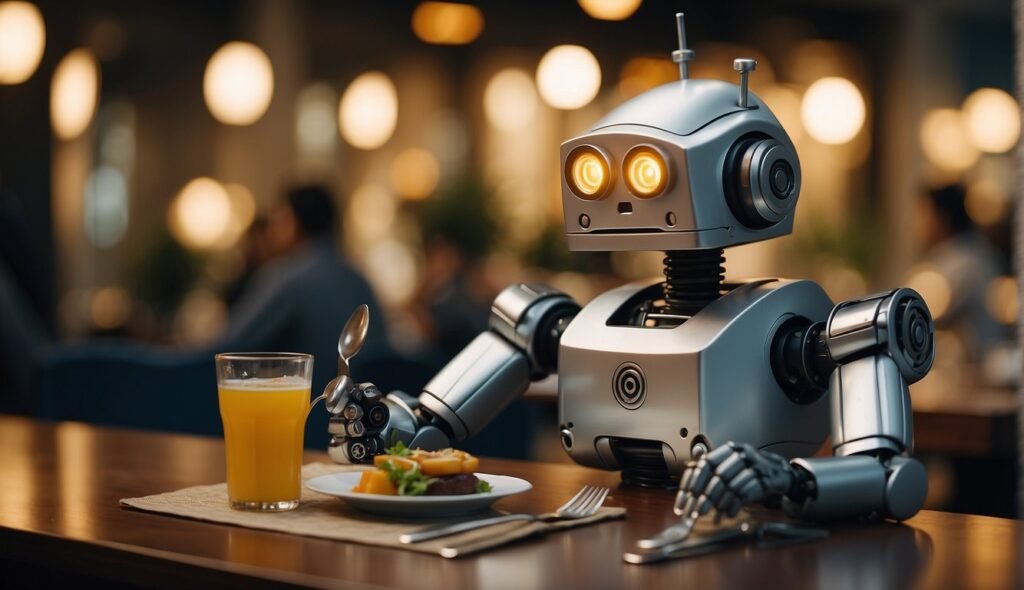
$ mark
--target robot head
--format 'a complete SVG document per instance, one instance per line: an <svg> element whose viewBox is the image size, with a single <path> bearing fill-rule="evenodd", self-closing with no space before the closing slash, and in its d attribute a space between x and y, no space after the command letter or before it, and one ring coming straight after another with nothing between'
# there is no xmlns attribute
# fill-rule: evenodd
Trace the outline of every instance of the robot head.
<svg viewBox="0 0 1024 590"><path fill-rule="evenodd" d="M759 98L747 92L747 74L757 64L752 60L735 60L734 67L742 73L740 86L716 80L687 79L686 62L694 55L686 47L681 13L677 16L681 49L672 53L680 64L681 80L655 88L619 106L584 134L561 144L562 198L569 249L574 250L678 250L721 248L790 234L800 186L800 167L794 146L778 120Z"/></svg>

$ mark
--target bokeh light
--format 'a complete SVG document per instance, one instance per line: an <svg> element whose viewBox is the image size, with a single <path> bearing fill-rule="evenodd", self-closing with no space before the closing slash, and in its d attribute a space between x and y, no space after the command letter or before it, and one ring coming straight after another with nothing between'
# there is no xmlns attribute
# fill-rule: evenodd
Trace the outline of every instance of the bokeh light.
<svg viewBox="0 0 1024 590"><path fill-rule="evenodd" d="M484 110L489 123L502 131L513 132L526 128L534 118L537 105L537 94L533 79L526 71L518 68L507 68L496 73L487 83L484 93Z"/></svg>
<svg viewBox="0 0 1024 590"><path fill-rule="evenodd" d="M1015 278L1011 276L1001 276L992 279L986 287L985 300L986 308L991 317L1002 324L1012 325L1017 322L1019 310L1019 297L1018 286Z"/></svg>
<svg viewBox="0 0 1024 590"><path fill-rule="evenodd" d="M315 83L306 87L300 92L296 104L296 141L299 151L305 155L319 155L332 153L337 137L336 115L337 93L328 83Z"/></svg>
<svg viewBox="0 0 1024 590"><path fill-rule="evenodd" d="M438 186L440 175L439 165L436 157L428 150L421 148L408 148L399 153L392 162L389 173L389 179L391 187L399 196L411 200L421 200L430 196Z"/></svg>
<svg viewBox="0 0 1024 590"><path fill-rule="evenodd" d="M945 314L951 302L952 295L949 281L944 275L929 265L916 268L911 272L910 276L906 282L906 286L917 291L925 300L934 319L938 320Z"/></svg>
<svg viewBox="0 0 1024 590"><path fill-rule="evenodd" d="M124 325L130 317L132 305L131 298L125 290L118 287L109 286L95 290L91 295L89 302L89 316L92 324L97 328L104 330L110 330L118 328Z"/></svg>
<svg viewBox="0 0 1024 590"><path fill-rule="evenodd" d="M187 294L175 317L174 327L176 339L180 342L187 344L200 344L207 343L219 336L227 322L227 309L223 301L210 291L206 289L194 289Z"/></svg>
<svg viewBox="0 0 1024 590"><path fill-rule="evenodd" d="M359 149L370 150L378 148L385 144L393 134L397 123L398 111L398 101L396 88L388 76L378 71L370 71L360 75L345 89L339 104L338 119L339 129L343 138L350 144Z"/></svg>
<svg viewBox="0 0 1024 590"><path fill-rule="evenodd" d="M1019 106L1014 98L1003 90L992 88L981 88L970 94L965 101L962 108L968 135L975 146L981 151L991 153L1004 153L1013 148L1019 139L1021 122Z"/></svg>
<svg viewBox="0 0 1024 590"><path fill-rule="evenodd" d="M213 179L206 177L199 177L189 182L177 195L172 203L169 213L169 228L176 239L183 245L189 248L198 250L211 249L220 245L224 239L224 234L230 230L231 218L231 199L225 187Z"/></svg>
<svg viewBox="0 0 1024 590"><path fill-rule="evenodd" d="M408 302L414 294L419 280L419 275L414 255L407 245L395 239L384 239L371 244L366 250L363 267L369 281L384 302L391 305L402 305Z"/></svg>
<svg viewBox="0 0 1024 590"><path fill-rule="evenodd" d="M41 14L36 6L28 2L11 1L9 2L0 2L0 84L19 84L29 79L38 67L45 47L45 26Z"/></svg>
<svg viewBox="0 0 1024 590"><path fill-rule="evenodd" d="M774 114L792 140L796 142L804 136L804 129L801 117L801 94L789 86L774 84L758 93L758 97L763 101Z"/></svg>
<svg viewBox="0 0 1024 590"><path fill-rule="evenodd" d="M1020 309L1020 300L1017 288L1017 280L1012 277L997 277L990 281L985 289L985 308L996 322L1010 326L1017 323L1017 315Z"/></svg>
<svg viewBox="0 0 1024 590"><path fill-rule="evenodd" d="M234 41L221 46L208 61L204 76L203 87L205 102L212 115L220 122L233 125L250 125L260 119L270 105L274 88L274 77L271 63L266 53L253 43Z"/></svg>
<svg viewBox="0 0 1024 590"><path fill-rule="evenodd" d="M618 92L622 98L627 99L653 88L672 81L678 80L679 74L678 66L667 58L638 57L628 60L622 68L618 85Z"/></svg>
<svg viewBox="0 0 1024 590"><path fill-rule="evenodd" d="M859 89L848 79L837 77L826 77L815 81L807 90L803 98L801 116L805 128L814 139L824 144L843 144L853 140L864 126L866 116L865 101Z"/></svg>
<svg viewBox="0 0 1024 590"><path fill-rule="evenodd" d="M129 218L128 189L124 173L118 168L111 166L101 166L93 171L87 180L83 196L83 219L85 236L92 244L100 248L109 248L117 244L122 238L127 230Z"/></svg>
<svg viewBox="0 0 1024 590"><path fill-rule="evenodd" d="M484 17L479 8L469 4L428 1L418 4L412 15L412 28L417 37L427 43L447 45L458 45L472 43L481 33L484 26Z"/></svg>
<svg viewBox="0 0 1024 590"><path fill-rule="evenodd" d="M256 209L255 199L247 187L238 183L228 183L223 185L229 199L230 214L228 223L214 247L218 249L226 249L236 244L255 219Z"/></svg>
<svg viewBox="0 0 1024 590"><path fill-rule="evenodd" d="M596 97L601 85L601 69L596 57L586 48L574 45L559 45L550 50L541 58L536 75L538 89L543 100L552 107L567 110L577 109L587 105Z"/></svg>
<svg viewBox="0 0 1024 590"><path fill-rule="evenodd" d="M641 4L643 0L577 0L580 7L590 16L596 19L614 21L627 19L634 14Z"/></svg>
<svg viewBox="0 0 1024 590"><path fill-rule="evenodd" d="M974 181L968 185L965 200L965 207L968 215L977 225L988 226L997 223L1005 218L1009 211L1009 195L1002 185L993 179L985 177Z"/></svg>
<svg viewBox="0 0 1024 590"><path fill-rule="evenodd" d="M922 123L920 134L921 145L925 155L932 164L943 170L951 172L960 172L970 167L978 160L980 153L969 139L961 112L955 109L932 109L925 116Z"/></svg>
<svg viewBox="0 0 1024 590"><path fill-rule="evenodd" d="M89 126L93 118L98 100L99 84L99 65L92 53L88 49L78 48L68 53L58 64L54 72L51 85L50 113L53 129L58 138L68 141L77 137Z"/></svg>
<svg viewBox="0 0 1024 590"><path fill-rule="evenodd" d="M376 184L365 184L356 188L351 194L347 213L344 217L345 225L345 235L354 237L353 243L356 247L376 240L385 237L394 224L397 212L397 204L391 193L381 186Z"/></svg>

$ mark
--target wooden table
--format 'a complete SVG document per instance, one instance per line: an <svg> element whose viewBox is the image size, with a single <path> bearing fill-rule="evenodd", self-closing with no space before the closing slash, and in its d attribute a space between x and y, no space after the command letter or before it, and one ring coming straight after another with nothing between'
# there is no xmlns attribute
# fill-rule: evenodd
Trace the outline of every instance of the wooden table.
<svg viewBox="0 0 1024 590"><path fill-rule="evenodd" d="M837 526L825 541L773 550L738 548L699 558L653 566L624 565L620 555L636 540L671 522L670 493L615 487L608 504L628 507L628 519L564 532L498 549L480 556L451 560L423 554L236 528L120 509L118 499L224 480L223 445L218 439L100 428L77 423L45 423L0 415L0 569L5 583L18 576L45 582L66 582L69 575L91 582L168 587L300 585L320 587L445 589L478 588L667 588L762 587L799 588L1012 587L1024 585L1024 529L1019 521L925 511L904 525L886 524ZM485 459L484 470L525 477L534 483L534 491L499 502L502 509L538 512L555 507L585 483L618 486L617 474L571 466ZM326 461L325 453L310 452L308 461Z"/></svg>

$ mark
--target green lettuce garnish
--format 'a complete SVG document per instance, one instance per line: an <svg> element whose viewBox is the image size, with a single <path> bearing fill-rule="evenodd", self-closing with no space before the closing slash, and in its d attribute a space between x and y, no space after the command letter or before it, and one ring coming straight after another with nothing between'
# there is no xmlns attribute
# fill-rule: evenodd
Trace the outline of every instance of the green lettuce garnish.
<svg viewBox="0 0 1024 590"><path fill-rule="evenodd" d="M395 444L385 450L385 453L389 455L404 457L409 457L411 454L411 450L401 441L397 441Z"/></svg>
<svg viewBox="0 0 1024 590"><path fill-rule="evenodd" d="M420 496L425 494L429 485L436 480L424 475L417 466L409 469L403 469L396 467L389 461L383 461L380 466L382 470L386 471L391 482L395 485L400 496Z"/></svg>
<svg viewBox="0 0 1024 590"><path fill-rule="evenodd" d="M488 493L492 492L492 486L488 482L481 479L478 479L475 490L476 493Z"/></svg>

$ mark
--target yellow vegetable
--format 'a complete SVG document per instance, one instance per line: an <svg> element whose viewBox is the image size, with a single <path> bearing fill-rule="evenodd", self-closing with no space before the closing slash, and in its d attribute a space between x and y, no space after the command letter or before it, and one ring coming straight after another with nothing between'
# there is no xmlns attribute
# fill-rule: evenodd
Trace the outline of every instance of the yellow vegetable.
<svg viewBox="0 0 1024 590"><path fill-rule="evenodd" d="M370 478L372 471L363 471L359 483L351 490L354 492L365 492L366 485Z"/></svg>
<svg viewBox="0 0 1024 590"><path fill-rule="evenodd" d="M397 490L395 486L390 480L387 472L380 470L365 472L370 474L365 486L362 491L369 494L388 495L397 495Z"/></svg>
<svg viewBox="0 0 1024 590"><path fill-rule="evenodd" d="M378 455L374 457L374 465L379 469L384 462L390 462L393 467L400 470L407 470L411 468L415 468L419 465L416 461L403 457L391 455Z"/></svg>
<svg viewBox="0 0 1024 590"><path fill-rule="evenodd" d="M452 475L462 473L462 461L456 456L450 455L448 456L441 456L424 458L419 461L423 473L430 476L435 476Z"/></svg>

